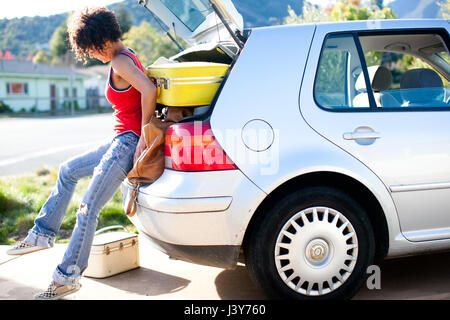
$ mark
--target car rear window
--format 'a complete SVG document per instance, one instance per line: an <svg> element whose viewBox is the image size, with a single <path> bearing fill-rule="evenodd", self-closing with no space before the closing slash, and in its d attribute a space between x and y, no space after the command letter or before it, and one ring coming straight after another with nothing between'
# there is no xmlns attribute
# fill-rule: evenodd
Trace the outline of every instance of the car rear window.
<svg viewBox="0 0 450 320"><path fill-rule="evenodd" d="M182 1L176 0L161 0L162 3L176 16L183 22L190 31L194 31L206 18L213 10L209 4L208 0L186 0Z"/></svg>

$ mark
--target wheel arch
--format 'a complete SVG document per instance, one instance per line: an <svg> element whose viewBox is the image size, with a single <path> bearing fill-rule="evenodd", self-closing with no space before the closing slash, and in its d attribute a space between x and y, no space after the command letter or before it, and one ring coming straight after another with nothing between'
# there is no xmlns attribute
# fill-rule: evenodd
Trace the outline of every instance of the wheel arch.
<svg viewBox="0 0 450 320"><path fill-rule="evenodd" d="M258 223L259 223L263 213L278 202L285 195L295 190L298 190L306 187L321 186L333 187L345 192L361 205L367 213L374 232L376 241L375 258L382 259L387 255L389 247L389 233L388 226L385 215L380 203L371 191L363 184L357 180L342 173L321 171L308 173L295 177L283 183L266 196L255 211L246 229L242 244L245 252L251 232Z"/></svg>

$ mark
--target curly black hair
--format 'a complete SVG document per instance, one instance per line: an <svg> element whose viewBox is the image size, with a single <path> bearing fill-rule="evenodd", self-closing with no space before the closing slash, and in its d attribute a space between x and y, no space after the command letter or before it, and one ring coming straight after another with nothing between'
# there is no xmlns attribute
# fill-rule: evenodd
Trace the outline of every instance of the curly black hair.
<svg viewBox="0 0 450 320"><path fill-rule="evenodd" d="M67 28L69 38L69 42L78 60L86 62L88 58L88 49L94 49L98 51L103 51L105 45L108 40L112 42L118 41L121 38L122 34L119 24L113 12L107 8L101 7L93 7L84 9L73 14L68 21Z"/></svg>

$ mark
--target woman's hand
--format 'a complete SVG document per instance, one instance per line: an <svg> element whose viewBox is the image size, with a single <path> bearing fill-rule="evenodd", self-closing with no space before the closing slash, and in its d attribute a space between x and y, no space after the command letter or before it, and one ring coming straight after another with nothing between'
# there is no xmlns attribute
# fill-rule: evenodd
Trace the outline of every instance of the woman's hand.
<svg viewBox="0 0 450 320"><path fill-rule="evenodd" d="M141 135L137 144L136 149L134 155L134 159L133 163L136 163L137 160L145 149L146 148L145 139L144 140L143 135Z"/></svg>

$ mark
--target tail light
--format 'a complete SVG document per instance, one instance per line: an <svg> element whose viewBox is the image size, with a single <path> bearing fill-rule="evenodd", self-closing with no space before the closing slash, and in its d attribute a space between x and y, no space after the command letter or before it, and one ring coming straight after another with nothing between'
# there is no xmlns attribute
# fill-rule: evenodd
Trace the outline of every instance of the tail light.
<svg viewBox="0 0 450 320"><path fill-rule="evenodd" d="M165 167L171 169L181 171L204 171L227 170L237 169L236 165L231 161L217 142L213 134L209 122L196 121L196 122L179 123L172 125L166 130L165 143Z"/></svg>

